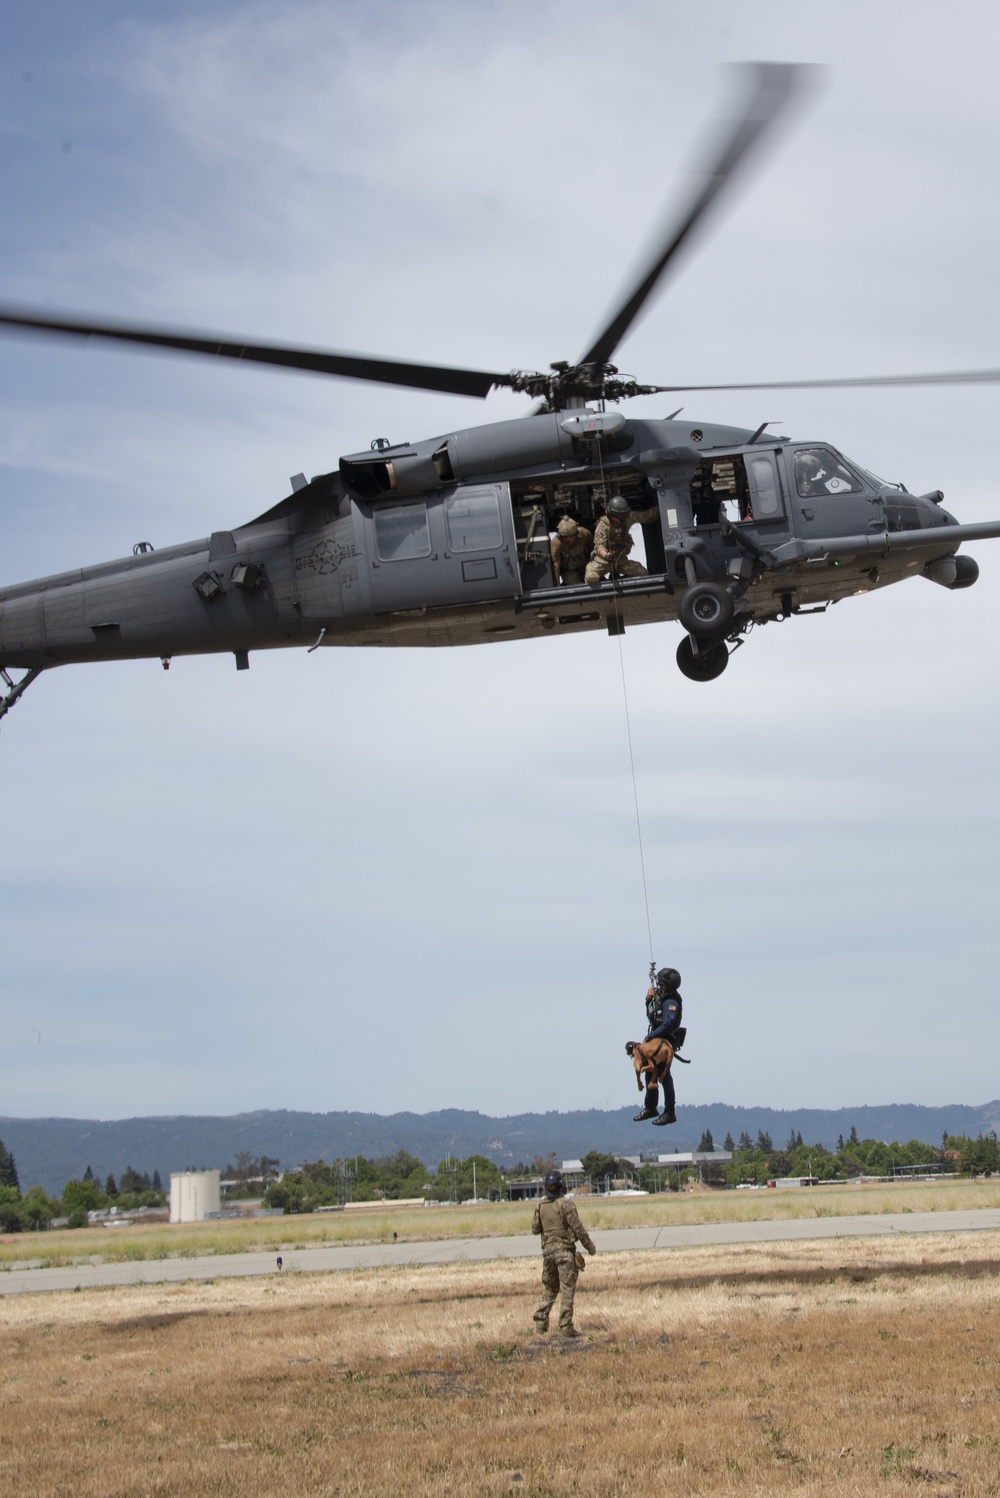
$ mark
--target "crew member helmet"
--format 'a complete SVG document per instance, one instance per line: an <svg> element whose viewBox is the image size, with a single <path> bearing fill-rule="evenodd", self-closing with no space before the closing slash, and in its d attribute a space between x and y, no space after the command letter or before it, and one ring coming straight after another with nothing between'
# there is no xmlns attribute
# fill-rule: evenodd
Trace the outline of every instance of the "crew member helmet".
<svg viewBox="0 0 1000 1498"><path fill-rule="evenodd" d="M557 1170L552 1170L545 1175L543 1184L546 1191L553 1195L558 1195L564 1190L564 1178L561 1172Z"/></svg>
<svg viewBox="0 0 1000 1498"><path fill-rule="evenodd" d="M577 534L578 528L577 522L571 517L568 516L561 519L558 525L557 530L558 535L563 538L569 538Z"/></svg>
<svg viewBox="0 0 1000 1498"><path fill-rule="evenodd" d="M676 969L670 968L663 968L658 971L656 976L657 986L662 989L675 990L679 988L681 981L681 975Z"/></svg>
<svg viewBox="0 0 1000 1498"><path fill-rule="evenodd" d="M619 519L626 519L631 513L631 508L627 499L622 494L616 494L611 498L606 507L607 516Z"/></svg>

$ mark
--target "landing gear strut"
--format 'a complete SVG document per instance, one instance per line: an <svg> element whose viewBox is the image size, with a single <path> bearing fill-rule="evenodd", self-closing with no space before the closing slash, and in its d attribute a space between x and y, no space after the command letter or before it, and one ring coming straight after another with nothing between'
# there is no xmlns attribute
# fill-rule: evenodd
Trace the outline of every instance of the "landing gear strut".
<svg viewBox="0 0 1000 1498"><path fill-rule="evenodd" d="M0 720L6 715L44 668L37 667L30 669L16 684L12 679L5 668L0 668L0 680L4 684L0 689Z"/></svg>

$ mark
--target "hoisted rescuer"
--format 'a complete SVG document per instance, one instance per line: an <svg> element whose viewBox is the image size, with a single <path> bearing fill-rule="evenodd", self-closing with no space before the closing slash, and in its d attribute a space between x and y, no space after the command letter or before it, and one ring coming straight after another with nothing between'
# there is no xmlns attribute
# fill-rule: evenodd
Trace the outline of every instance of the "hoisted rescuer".
<svg viewBox="0 0 1000 1498"><path fill-rule="evenodd" d="M591 1256L596 1252L595 1246L581 1222L574 1203L565 1200L565 1183L561 1172L553 1169L544 1178L545 1196L535 1208L531 1232L541 1236L543 1259L542 1281L544 1298L533 1316L536 1330L541 1333L547 1332L551 1308L561 1290L561 1298L558 1328L562 1335L572 1337L579 1336L573 1325L574 1297L578 1274L585 1261L576 1252L576 1242L580 1242Z"/></svg>
<svg viewBox="0 0 1000 1498"><path fill-rule="evenodd" d="M634 1117L634 1121L654 1120L654 1124L662 1126L676 1122L674 1085L671 1073L672 1062L684 1043L686 1031L682 1024L682 999L679 989L681 976L675 968L662 968L656 974L654 984L647 991L645 1003L648 1025L647 1034L643 1042L630 1041L625 1045L626 1052L633 1060L639 1090L645 1085L645 1099L643 1109ZM664 1092L664 1111L659 1115L659 1087L662 1082Z"/></svg>

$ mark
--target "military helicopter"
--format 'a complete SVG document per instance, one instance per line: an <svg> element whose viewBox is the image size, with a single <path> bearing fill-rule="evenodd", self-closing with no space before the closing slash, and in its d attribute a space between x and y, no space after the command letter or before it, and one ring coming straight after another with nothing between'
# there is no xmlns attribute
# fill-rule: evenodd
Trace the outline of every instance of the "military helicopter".
<svg viewBox="0 0 1000 1498"><path fill-rule="evenodd" d="M250 523L158 551L140 542L126 558L0 589L0 719L45 668L83 662L233 652L238 670L248 668L250 651L290 646L467 645L598 629L617 635L633 624L679 619L686 633L677 650L678 667L692 681L716 679L754 626L824 609L843 598L919 575L954 591L974 584L979 567L958 549L967 540L1000 536L1000 521L962 525L943 507L940 491L914 496L898 484L887 484L825 442L799 441L757 430L677 419L632 419L608 406L633 396L685 391L982 383L1000 380L1000 371L700 386L638 384L610 362L618 347L689 241L795 94L805 70L795 64L748 64L749 90L741 113L716 142L700 189L659 243L651 264L577 363L556 362L544 373L469 370L334 352L257 344L0 308L0 328L104 339L479 398L502 386L535 398L530 415L397 446L379 439L318 478L293 477L289 495ZM646 573L558 586L550 539L561 517L591 528L610 505L643 517Z"/></svg>

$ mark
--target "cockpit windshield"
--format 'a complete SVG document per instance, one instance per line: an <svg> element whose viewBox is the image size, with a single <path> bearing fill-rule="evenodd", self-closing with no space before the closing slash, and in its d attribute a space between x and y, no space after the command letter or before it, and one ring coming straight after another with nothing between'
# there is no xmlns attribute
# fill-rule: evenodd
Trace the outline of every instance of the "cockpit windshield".
<svg viewBox="0 0 1000 1498"><path fill-rule="evenodd" d="M806 449L798 449L794 455L794 469L797 494L803 498L863 492L864 484L831 449L824 447L815 447Z"/></svg>
<svg viewBox="0 0 1000 1498"><path fill-rule="evenodd" d="M881 478L872 472L855 463L853 466L868 482L875 490L890 489L905 492L903 484L897 483L892 483Z"/></svg>

